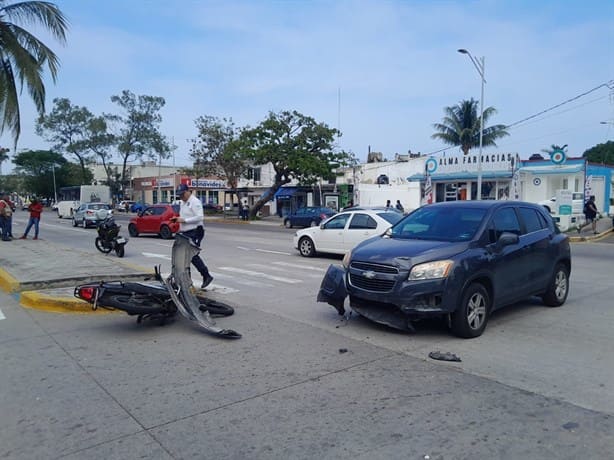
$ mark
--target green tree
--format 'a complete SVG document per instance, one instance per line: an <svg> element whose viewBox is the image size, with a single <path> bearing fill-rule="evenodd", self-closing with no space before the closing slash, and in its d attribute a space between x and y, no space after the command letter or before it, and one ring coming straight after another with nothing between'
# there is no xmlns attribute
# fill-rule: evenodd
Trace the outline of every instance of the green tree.
<svg viewBox="0 0 614 460"><path fill-rule="evenodd" d="M2 171L1 167L4 162L10 159L10 157L8 153L11 150L9 149L0 147L0 175L2 175Z"/></svg>
<svg viewBox="0 0 614 460"><path fill-rule="evenodd" d="M106 119L103 115L98 117L92 117L85 126L84 137L85 135L85 147L97 156L101 161L107 177L107 184L112 188L114 195L117 191L116 176L116 168L112 168L109 163L112 157L112 155L109 150L115 143L115 136L108 131Z"/></svg>
<svg viewBox="0 0 614 460"><path fill-rule="evenodd" d="M231 190L236 190L239 179L247 170L249 165L242 152L242 143L240 142L241 128L236 128L232 119L221 119L211 116L201 116L195 122L198 133L197 138L191 140L192 144L190 155L194 161L194 167L191 173L198 177L205 175L214 175L226 180Z"/></svg>
<svg viewBox="0 0 614 460"><path fill-rule="evenodd" d="M612 165L614 164L614 141L608 141L605 143L598 144L584 152L582 156L591 162Z"/></svg>
<svg viewBox="0 0 614 460"><path fill-rule="evenodd" d="M121 95L116 95L111 97L112 102L116 103L123 111L123 115L107 115L107 119L115 128L115 137L117 144L117 149L122 159L122 167L121 180L122 186L127 185L126 171L128 161L133 161L147 156L153 159L163 159L169 157L174 147L159 130L162 118L159 112L165 104L165 98L145 95L137 96L128 90L123 90Z"/></svg>
<svg viewBox="0 0 614 460"><path fill-rule="evenodd" d="M250 218L254 218L263 205L271 199L280 187L295 180L302 184L310 185L315 183L321 178L329 178L333 176L333 169L348 162L348 154L334 150L334 138L341 133L324 124L318 123L311 117L303 115L296 111L282 111L278 113L270 112L267 118L255 128L245 130L238 141L244 156L251 164L260 165L271 163L275 172L274 183L253 206L250 210Z"/></svg>
<svg viewBox="0 0 614 460"><path fill-rule="evenodd" d="M15 155L14 160L15 168L15 172L19 175L23 177L25 192L33 193L39 196L50 197L54 196L53 177L55 173L56 188L58 191L60 187L72 185L81 185L81 170L79 165L69 162L59 153L51 151L33 150L25 150ZM88 170L87 183L91 183L93 177L92 173Z"/></svg>
<svg viewBox="0 0 614 460"><path fill-rule="evenodd" d="M11 132L15 147L19 138L21 130L19 99L20 90L25 86L39 114L43 114L45 110L45 87L43 81L43 73L46 67L55 83L59 66L58 58L52 50L28 30L24 29L20 24L41 26L63 45L66 39L67 21L63 14L55 4L44 1L27 1L10 3L5 0L0 0L0 135L7 129Z"/></svg>
<svg viewBox="0 0 614 460"><path fill-rule="evenodd" d="M473 99L460 101L458 105L444 108L446 114L441 123L437 123L433 125L437 132L430 137L440 140L449 145L459 146L466 156L472 148L479 147L480 128L481 122L479 111L479 102ZM486 128L487 120L497 112L492 106L484 109L483 115L484 127L482 137L482 146L496 146L495 140L508 135L505 125L498 124Z"/></svg>
<svg viewBox="0 0 614 460"><path fill-rule="evenodd" d="M86 165L94 159L89 149L90 133L87 128L92 124L95 117L87 108L74 105L66 98L57 98L53 100L54 106L51 112L47 115L41 115L37 121L36 130L37 134L44 137L47 141L52 143L54 150L76 157L81 167L82 172L81 185L86 184L87 170Z"/></svg>

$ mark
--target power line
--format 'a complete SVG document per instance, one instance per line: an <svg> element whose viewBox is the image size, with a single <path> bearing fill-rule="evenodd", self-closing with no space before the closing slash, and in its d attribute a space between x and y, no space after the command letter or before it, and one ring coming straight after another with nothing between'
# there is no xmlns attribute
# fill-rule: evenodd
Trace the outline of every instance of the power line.
<svg viewBox="0 0 614 460"><path fill-rule="evenodd" d="M515 122L505 126L506 129L513 127L551 111L585 96L603 87L606 87L612 91L610 92L614 92L614 79L609 81L601 84L587 91L576 96L544 110ZM427 156L442 152L450 148L454 148L454 146L444 148L431 152L423 154L423 156Z"/></svg>
<svg viewBox="0 0 614 460"><path fill-rule="evenodd" d="M592 89L558 104L535 114L505 126L506 128L510 128L537 117L543 114L553 110L564 105L574 101L591 93L603 87L607 87L610 89L614 88L614 80L610 80L609 82L603 83Z"/></svg>

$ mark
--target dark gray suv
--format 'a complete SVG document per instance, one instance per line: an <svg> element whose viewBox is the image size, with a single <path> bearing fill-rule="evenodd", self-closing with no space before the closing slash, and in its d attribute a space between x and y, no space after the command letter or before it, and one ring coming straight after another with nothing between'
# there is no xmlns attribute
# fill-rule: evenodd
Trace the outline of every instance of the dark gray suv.
<svg viewBox="0 0 614 460"><path fill-rule="evenodd" d="M435 316L447 316L453 333L461 337L472 338L483 334L491 311L533 296L540 296L547 306L561 306L568 296L571 261L569 238L559 231L548 212L541 206L531 203L508 201L456 201L429 205L417 209L396 224L383 235L369 239L357 245L343 260L343 267L331 265L323 280L317 300L327 302L344 314L344 300L348 296L351 309L368 319L400 329L413 330L412 321Z"/></svg>

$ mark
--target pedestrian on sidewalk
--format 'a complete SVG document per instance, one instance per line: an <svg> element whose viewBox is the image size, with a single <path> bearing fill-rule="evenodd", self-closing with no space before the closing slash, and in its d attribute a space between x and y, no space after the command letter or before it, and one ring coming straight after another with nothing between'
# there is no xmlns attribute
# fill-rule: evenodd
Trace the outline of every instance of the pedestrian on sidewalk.
<svg viewBox="0 0 614 460"><path fill-rule="evenodd" d="M180 223L180 232L193 240L195 244L199 247L205 233L204 228L204 211L201 201L191 192L186 184L180 184L176 191L176 197L181 199L180 208L180 216L171 218L171 220ZM210 274L208 269L201 257L197 253L191 261L203 278L201 289L205 288L212 282L213 278Z"/></svg>
<svg viewBox="0 0 614 460"><path fill-rule="evenodd" d="M596 226L598 211L595 202L595 196L591 195L587 201L584 206L584 213L586 221L584 225L578 225L578 233L582 233L581 232L583 228L590 224L592 227L593 233L595 234L599 233L596 230Z"/></svg>
<svg viewBox="0 0 614 460"><path fill-rule="evenodd" d="M9 195L5 195L0 198L0 238L4 241L11 241L12 233L12 216L14 207L8 196Z"/></svg>
<svg viewBox="0 0 614 460"><path fill-rule="evenodd" d="M27 236L32 226L34 226L34 240L38 240L39 230L39 225L41 214L43 211L43 206L41 202L34 197L28 207L28 211L30 212L30 217L24 233L19 239L27 239Z"/></svg>
<svg viewBox="0 0 614 460"><path fill-rule="evenodd" d="M397 200L395 205L396 209L402 213L404 213L404 208L401 203L400 200Z"/></svg>

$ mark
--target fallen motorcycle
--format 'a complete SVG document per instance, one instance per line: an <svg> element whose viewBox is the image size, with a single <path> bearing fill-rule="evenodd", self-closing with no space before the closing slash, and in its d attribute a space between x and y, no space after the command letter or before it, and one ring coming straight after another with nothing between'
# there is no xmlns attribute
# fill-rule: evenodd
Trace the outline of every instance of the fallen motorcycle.
<svg viewBox="0 0 614 460"><path fill-rule="evenodd" d="M193 243L191 239L178 232L172 248L172 272L165 280L161 275L159 267L155 267L155 279L157 284L117 281L103 281L78 285L74 290L75 297L87 301L93 308L118 309L137 317L138 324L145 319L158 320L162 325L178 313L182 316L197 323L201 328L214 335L225 338L240 338L241 334L233 330L219 328L211 317L216 316L231 316L235 310L229 305L194 294L189 269L192 257L200 252L200 248Z"/></svg>
<svg viewBox="0 0 614 460"><path fill-rule="evenodd" d="M113 214L108 214L104 219L97 227L98 235L95 240L95 247L101 252L107 254L114 250L119 258L125 256L125 246L128 240L125 238L119 235L120 225L116 224L112 215Z"/></svg>

